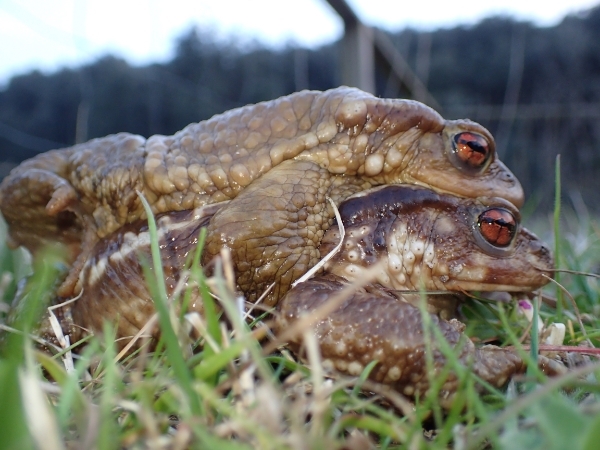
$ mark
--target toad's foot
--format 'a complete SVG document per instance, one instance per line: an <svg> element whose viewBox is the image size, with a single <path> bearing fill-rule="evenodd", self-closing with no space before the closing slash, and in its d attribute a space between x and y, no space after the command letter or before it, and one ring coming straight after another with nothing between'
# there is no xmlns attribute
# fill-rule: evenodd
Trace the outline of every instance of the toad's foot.
<svg viewBox="0 0 600 450"><path fill-rule="evenodd" d="M448 351L455 353L458 366L452 366L438 392L443 408L451 407L460 383L457 371L469 370L480 379L496 387L503 386L512 375L523 372L527 365L514 351L493 346L477 348L463 332L465 326L457 320L447 321L429 313L428 318L436 332L426 333L422 314L420 309L395 297L376 286L369 286L365 289L357 289L332 313L318 320L314 331L318 341L324 365L339 372L357 377L371 361L379 361L368 376L375 381L393 386L398 391L412 398L422 398L428 394L433 381L449 368ZM278 325L281 329L288 329L291 323L306 314L310 314L329 299L350 285L347 281L334 275L328 274L296 286L280 301ZM558 362L539 356L539 367L551 376L565 370ZM290 341L291 348L302 355L302 337L298 336ZM428 343L429 338L431 365L427 361Z"/></svg>

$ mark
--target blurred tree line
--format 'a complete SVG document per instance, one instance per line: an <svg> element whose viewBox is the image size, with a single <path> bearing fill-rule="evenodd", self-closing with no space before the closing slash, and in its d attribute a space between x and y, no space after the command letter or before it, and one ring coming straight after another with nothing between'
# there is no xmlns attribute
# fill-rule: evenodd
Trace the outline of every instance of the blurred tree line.
<svg viewBox="0 0 600 450"><path fill-rule="evenodd" d="M562 174L565 197L578 207L582 199L595 210L600 210L600 197L596 195L600 171L600 6L584 14L569 16L556 26L544 28L502 17L487 19L474 26L421 32L409 29L390 35L399 51L439 103L446 118L470 118L483 124L495 134L500 155L521 181L529 197L545 208L551 205L554 187L554 166L557 153L562 155ZM107 56L91 64L46 75L36 72L14 77L0 93L0 176L4 176L15 164L42 151L66 146L123 130L148 136L154 134L171 134L187 125L235 107L281 96L305 88L323 90L339 85L339 42L313 50L291 47L278 50L218 43L199 30L192 29L177 40L174 59L166 63L135 67L118 58ZM389 97L407 96L392 77L377 73L377 95Z"/></svg>

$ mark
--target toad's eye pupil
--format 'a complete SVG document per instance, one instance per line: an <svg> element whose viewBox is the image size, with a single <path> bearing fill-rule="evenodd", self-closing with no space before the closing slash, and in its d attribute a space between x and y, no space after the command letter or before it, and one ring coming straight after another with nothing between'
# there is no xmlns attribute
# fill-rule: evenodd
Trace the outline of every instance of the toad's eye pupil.
<svg viewBox="0 0 600 450"><path fill-rule="evenodd" d="M485 138L481 135L469 132L462 132L454 136L455 147L455 151L460 160L473 167L480 167L486 163L490 153L489 145Z"/></svg>
<svg viewBox="0 0 600 450"><path fill-rule="evenodd" d="M510 212L504 209L498 208L493 208L483 212L479 217L478 224L482 237L488 242L497 247L506 247L512 242L516 234L517 224L516 220Z"/></svg>

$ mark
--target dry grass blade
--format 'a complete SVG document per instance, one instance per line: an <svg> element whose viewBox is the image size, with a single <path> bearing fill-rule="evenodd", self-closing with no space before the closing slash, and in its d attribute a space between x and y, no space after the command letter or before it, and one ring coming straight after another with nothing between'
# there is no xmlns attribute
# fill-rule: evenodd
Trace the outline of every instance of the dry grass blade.
<svg viewBox="0 0 600 450"><path fill-rule="evenodd" d="M544 271L551 272L567 273L569 274L580 275L593 278L600 278L600 274L592 273L588 272L578 271L566 269L544 269Z"/></svg>
<svg viewBox="0 0 600 450"><path fill-rule="evenodd" d="M148 338L153 337L147 332L156 327L158 320L158 313L154 313L150 318L138 332L125 346L117 355L115 358L115 363L119 361L124 357L129 354L129 352L138 341L142 338Z"/></svg>
<svg viewBox="0 0 600 450"><path fill-rule="evenodd" d="M78 296L73 298L59 304L48 307L47 309L49 316L49 321L57 340L62 349L68 349L71 345L69 336L65 336L59 321L54 312L54 310L64 307L79 300L83 294L83 289ZM73 357L71 350L67 350L61 359L68 373L72 373L75 371Z"/></svg>
<svg viewBox="0 0 600 450"><path fill-rule="evenodd" d="M311 329L306 329L303 334L303 338L308 361L311 368L311 376L313 387L312 418L311 423L311 435L314 437L322 435L322 421L324 412L327 408L326 397L323 387L324 379L324 374L320 352L319 345L315 336Z"/></svg>
<svg viewBox="0 0 600 450"><path fill-rule="evenodd" d="M184 316L187 322L194 328L198 335L204 339L204 345L208 345L214 352L219 352L219 346L213 337L209 333L205 322L198 312L192 312L188 313Z"/></svg>
<svg viewBox="0 0 600 450"><path fill-rule="evenodd" d="M56 418L51 409L41 386L41 383L33 367L31 351L26 348L27 358L29 362L26 367L19 370L19 386L22 399L22 403L26 413L27 423L32 436L36 443L37 448L41 450L60 450L64 449L63 443Z"/></svg>
<svg viewBox="0 0 600 450"><path fill-rule="evenodd" d="M297 285L311 278L315 274L334 256L338 253L342 246L345 235L345 229L343 225L342 220L337 207L331 198L327 197L326 198L330 203L334 211L337 222L340 235L340 242L324 257L313 267L309 270L301 277L292 284L292 288Z"/></svg>
<svg viewBox="0 0 600 450"><path fill-rule="evenodd" d="M543 344L538 346L538 350L541 352L569 352L598 357L600 357L600 348L595 348L574 346L560 345L549 345ZM529 350L532 346L524 344L520 347L525 350ZM514 346L507 346L506 348L510 349L515 348Z"/></svg>
<svg viewBox="0 0 600 450"><path fill-rule="evenodd" d="M378 263L364 271L364 278L359 281L355 281L333 295L319 307L295 321L287 328L278 334L276 340L266 345L263 349L263 354L268 354L272 352L276 349L296 336L303 334L306 329L313 328L315 324L329 315L334 311L345 301L354 294L357 289L369 284L381 270L381 263Z"/></svg>
<svg viewBox="0 0 600 450"><path fill-rule="evenodd" d="M415 404L409 400L400 393L388 385L384 385L367 379L367 380L360 380L361 387L369 391L377 394L387 399L397 410L401 412L404 417L411 423L417 423L417 418L415 414ZM356 380L351 380L349 383L356 384Z"/></svg>
<svg viewBox="0 0 600 450"><path fill-rule="evenodd" d="M28 334L9 326L0 323L0 329L8 333L13 333L18 334L22 336L26 336L34 342L38 343L43 347L50 348L57 352L57 353L63 350L54 344L45 339L43 339L38 336L32 334Z"/></svg>
<svg viewBox="0 0 600 450"><path fill-rule="evenodd" d="M274 287L276 283L274 282L273 281L255 302L249 307L244 316L244 320L247 320L251 315L254 310L261 304L268 294Z"/></svg>
<svg viewBox="0 0 600 450"><path fill-rule="evenodd" d="M557 377L524 394L517 387L507 395L490 387L484 397L471 386L472 380L458 369L454 371L460 379L461 398L454 411L444 411L438 423L429 422L433 399L421 398L413 404L391 386L369 381L367 367L360 378L326 373L314 328L359 288L369 283L380 267L370 269L369 276L331 295L328 301L282 330L271 340L264 339L269 330L259 314L271 312L258 302L244 305L237 293L230 255L224 252L212 278L198 276L198 261L181 270L181 277L167 301L172 321L182 317L176 307L192 288L217 298L227 317L216 314L211 321L196 312L185 314L184 330L204 346L184 361L191 377L191 388L201 401L201 413L191 413L185 394L187 381L178 375L161 342L155 348L144 344L149 332L158 327L157 316L153 316L135 336L123 338L125 347L118 355L106 349L113 343L91 335L77 351L73 373L53 378L55 385L42 379L46 372L21 364L15 384L29 393L20 400L28 403L22 424L40 426L26 431L39 448L101 448L102 436L110 435L103 448L221 448L229 450L285 448L303 450L315 448L349 449L406 447L412 449L480 448L513 441L504 438L510 420L514 423L515 432L527 437L544 435L531 411L549 396L564 398L594 421L600 410L595 394L600 389L595 377L580 378L587 373L600 371L600 365L589 364L589 360L600 356L600 348L540 344L540 352L568 352L571 361L589 365ZM600 302L595 273L559 270L595 279L570 276L556 287L573 301L586 297L574 310L564 311L573 339L580 340L582 333L598 347L598 314ZM518 311L491 301L466 303L470 315L465 322L470 336L482 342L491 338L509 344L514 341L500 320L498 310ZM283 349L274 350L293 336L295 342L302 338L308 359L307 369ZM597 267L597 251L589 247L580 268ZM49 357L38 365L67 374L59 360ZM177 344L181 355L190 348L188 336L181 332ZM540 313L546 323L557 321L551 308L543 306ZM57 335L62 346L53 348L62 353L69 348L66 336ZM528 325L511 315L506 322L521 329ZM332 251L304 280L314 275L337 250ZM515 377L512 384L533 383L533 377ZM62 317L57 309L77 299L52 307L55 319ZM400 294L423 294L419 291L391 291ZM0 382L4 362L0 353ZM17 332L0 323L1 330ZM135 358L125 358L135 348ZM524 448L520 440L512 448ZM530 347L522 344L518 349L527 351ZM53 345L33 337L44 346ZM216 325L217 337L209 330ZM252 330L248 331L248 317L252 322ZM446 291L428 293L448 295ZM14 407L5 407L11 415ZM3 408L7 399L1 398ZM7 435L2 431L0 441Z"/></svg>

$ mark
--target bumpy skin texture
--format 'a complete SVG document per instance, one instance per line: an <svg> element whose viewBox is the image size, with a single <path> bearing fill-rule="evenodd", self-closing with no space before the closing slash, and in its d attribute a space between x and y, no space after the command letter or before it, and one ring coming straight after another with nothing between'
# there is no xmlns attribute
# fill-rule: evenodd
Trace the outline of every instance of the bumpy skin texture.
<svg viewBox="0 0 600 450"><path fill-rule="evenodd" d="M325 194L339 202L349 195L371 186L392 183L417 184L467 197L494 195L504 198L518 206L523 202L523 192L517 180L495 155L493 138L482 126L466 120L446 121L431 109L415 101L380 99L356 89L341 87L325 92L305 91L275 100L232 110L206 121L190 125L172 136L153 136L148 139L125 133L98 139L66 149L45 153L21 164L0 184L0 209L8 223L12 244L25 246L34 251L47 241L61 241L69 248L76 273L97 240L145 216L135 191L143 193L156 213L185 210L230 199L236 200L214 220L216 229L245 213L246 223L253 223L253 232L260 228L282 243L305 227L299 244L272 250L288 269L274 274L292 280L314 263L319 238L331 222L332 214L326 205ZM453 137L461 132L474 133L486 141L491 159L480 171L465 170L455 163ZM260 267L270 263L265 257L258 263L258 251L246 239L246 232L239 227L215 236L207 247L209 258L223 245L230 245L237 254L248 252ZM271 276L268 272L263 279L256 279L248 289L264 287ZM68 295L73 283L67 282L61 294ZM263 192L274 184L279 185L280 191ZM312 174L312 181L303 183L304 174ZM274 302L280 293L275 292L269 302ZM261 208L256 208L260 196Z"/></svg>
<svg viewBox="0 0 600 450"><path fill-rule="evenodd" d="M363 280L365 270L376 265L381 266L374 281L392 289L427 290L530 291L547 284L553 266L553 259L549 248L530 231L519 226L520 216L515 207L501 198L466 199L437 193L431 190L404 185L393 185L376 188L357 194L340 205L340 213L346 234L342 248L328 263L327 270L350 280ZM507 211L515 220L514 238L506 246L497 246L487 241L482 233L480 220L488 211ZM332 226L322 240L320 251L324 255L336 246L340 239L337 226Z"/></svg>
<svg viewBox="0 0 600 450"><path fill-rule="evenodd" d="M482 126L466 120L446 121L430 108L413 101L379 99L358 90L344 87L325 92L302 92L275 100L233 110L201 123L190 125L173 136L142 137L123 133L94 140L66 149L49 152L21 164L0 184L0 209L8 223L11 242L34 251L47 242L62 242L69 251L73 268L58 294L69 298L82 292L82 298L71 305L75 326L100 331L102 319L118 321L118 336L128 336L137 331L154 310L139 268L127 246L148 253L147 238L139 240L135 237L144 232L143 213L137 190L148 199L155 214L163 214L163 247L168 255L163 262L172 290L181 277L182 256L193 247L198 227L195 208L231 200L210 219L204 264L225 247L230 248L236 267L238 287L253 301L272 281L277 284L265 303L274 305L298 277L319 260L321 239L334 220L326 196L339 203L350 196L378 185L409 183L465 197L498 196L519 207L524 199L520 184L495 155L493 138ZM449 259L449 252L461 252L464 241L448 239L440 231L435 248L441 257L425 261L421 273L437 285L452 289L510 285L528 289L539 284L529 266L511 271L508 262L496 264L500 271L496 279L481 268L488 260L465 257L438 273L434 266ZM415 284L417 251L398 253L377 282L394 286ZM483 142L489 158L477 171L457 163L456 136L466 132L465 141ZM468 282L451 284L455 274L473 273ZM418 207L408 217L417 232L420 221ZM524 247L510 262L527 256L532 248ZM404 281L397 276L398 260L405 269ZM393 236L396 231L391 227L386 233ZM408 365L405 373L417 370ZM472 158L477 161L480 147ZM428 228L421 232L427 239ZM453 224L447 220L444 229Z"/></svg>
<svg viewBox="0 0 600 450"><path fill-rule="evenodd" d="M520 291L532 290L547 283L553 261L550 251L535 235L523 228L517 229L510 244L498 247L485 240L480 218L487 217L489 211L509 211L518 220L518 212L502 199L463 199L409 186L387 186L362 193L340 205L340 213L346 234L340 251L326 266L327 273L295 286L279 303L278 327L285 331L295 321L318 308L350 287L341 306L317 321L315 331L325 366L357 377L370 362L379 361L369 376L374 380L387 384L410 397L427 395L431 379L445 369L447 362L439 342L431 334L433 373L429 372L426 362L426 343L422 314L413 295L401 290L497 290ZM429 314L430 323L437 328L450 348L454 349L459 363L470 368L478 377L494 386L500 387L513 375L526 369L523 360L514 352L493 346L478 348L463 334L464 325L455 319L445 320L437 314ZM443 407L450 407L458 387L457 377L451 373L438 391ZM333 226L322 240L321 252L326 253L339 242L339 232ZM556 362L540 356L540 368L550 375L562 372L563 368ZM375 270L375 281L362 288L351 287L350 279L364 283L367 270ZM290 340L291 349L302 355L302 335Z"/></svg>
<svg viewBox="0 0 600 450"><path fill-rule="evenodd" d="M370 362L377 360L377 364L368 376L375 381L390 385L400 392L410 397L422 397L427 394L432 379L439 379L439 373L446 369L447 360L441 350L441 341L434 338L433 332L429 335L433 370L429 371L426 361L426 341L423 323L423 316L419 308L408 303L375 285L371 285L363 289L355 289L335 311L317 322L315 329L324 366L357 377ZM513 375L525 371L525 365L521 358L512 351L489 345L477 349L463 332L465 326L457 320L446 321L434 314L429 314L430 324L438 329L449 347L454 349L459 364L470 368L475 375L493 386L500 387ZM282 330L288 328L292 322L313 311L350 285L348 281L333 274L326 274L301 284L290 291L280 303L278 325ZM450 408L459 386L456 377L451 371L438 391L442 407ZM540 368L549 375L562 373L562 366L540 355L539 360ZM297 337L290 342L291 349L302 355L302 337Z"/></svg>
<svg viewBox="0 0 600 450"><path fill-rule="evenodd" d="M74 292L81 297L69 310L61 324L71 336L72 342L81 338L83 329L99 333L103 328L103 321L108 320L114 324L116 334L118 338L135 336L146 324L155 312L153 297L148 287L143 268L144 263L151 267L152 258L149 244L150 240L147 221L139 220L122 227L98 242L92 250L91 255L86 261L77 279ZM182 281L182 274L191 262L191 258L197 250L200 228L205 227L220 204L206 206L191 210L159 214L156 218L164 279L151 281L165 284L167 295L172 295ZM179 288L187 289L189 295L186 311L202 312L202 304L199 292L185 284ZM156 327L147 331L158 339ZM129 339L119 342L119 347L126 345Z"/></svg>
<svg viewBox="0 0 600 450"><path fill-rule="evenodd" d="M495 255L475 238L477 219L483 212L497 208L513 208L501 199L474 200L456 197L410 186L387 186L347 200L339 207L347 233L341 251L327 267L329 273L348 278L361 276L360 272L375 266L379 267L376 280L378 286L396 289L415 289L417 273L426 289L456 290L467 289L524 291L540 287L548 281L539 274L553 267L552 255L537 237L523 228L516 229L513 243ZM81 327L97 332L101 331L103 319L117 324L118 337L134 336L152 315L154 309L138 258L150 259L150 248L145 224L140 221L115 232L97 244L79 276L74 294L82 293L81 298L70 305L73 321L78 327L71 330L76 340ZM165 213L157 219L168 291L172 292L177 283L181 282L182 269L196 243L199 227L217 216L211 216L220 205L193 211ZM285 297L284 308L290 319L323 300L325 296L316 296L319 300L309 299L302 283ZM412 257L404 251L401 271L396 265L398 243L402 238L407 249L423 248L424 252L412 251ZM321 250L324 255L339 240L335 226L328 232ZM365 333L369 333L371 310L367 314L363 313ZM447 270L443 268L459 262L463 270ZM246 296L258 296L260 292L243 290ZM402 318L390 316L390 320L401 323ZM237 282L247 276L237 272ZM192 309L196 299L192 296Z"/></svg>

